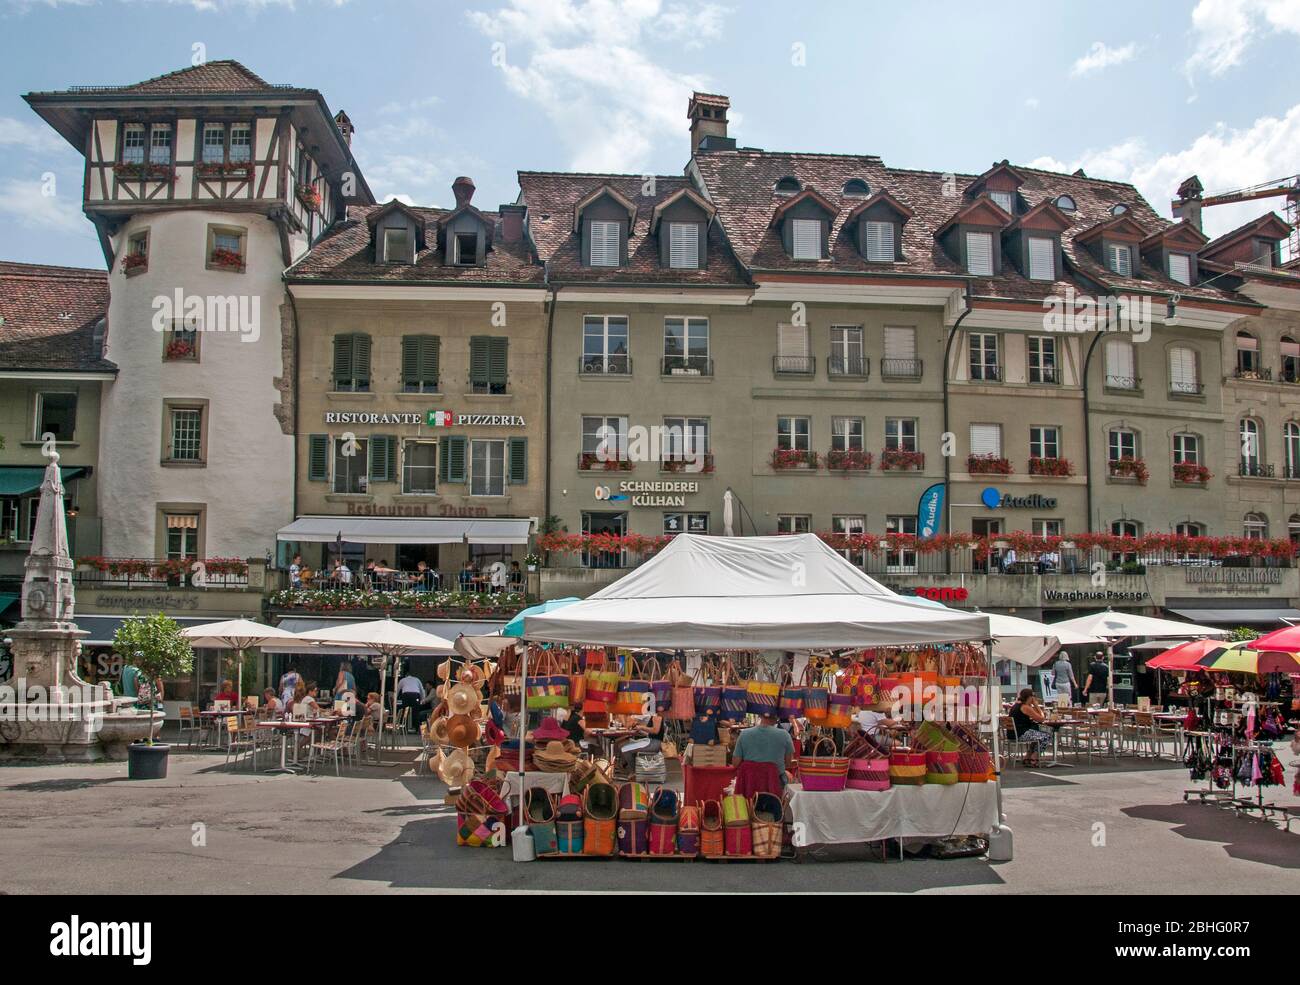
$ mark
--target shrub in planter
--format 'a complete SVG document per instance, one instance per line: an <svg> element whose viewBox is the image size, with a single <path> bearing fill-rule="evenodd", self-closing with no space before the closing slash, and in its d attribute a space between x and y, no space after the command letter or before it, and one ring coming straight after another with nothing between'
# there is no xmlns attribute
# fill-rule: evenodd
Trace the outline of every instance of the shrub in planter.
<svg viewBox="0 0 1300 985"><path fill-rule="evenodd" d="M777 470L783 470L804 468L817 469L819 460L817 452L809 450L785 449L778 448L773 451L771 458L772 467Z"/></svg>
<svg viewBox="0 0 1300 985"><path fill-rule="evenodd" d="M839 471L870 471L873 461L871 453L859 450L830 450L826 456L827 469Z"/></svg>
<svg viewBox="0 0 1300 985"><path fill-rule="evenodd" d="M967 469L969 474L993 474L1010 475L1014 471L1008 459L990 454L969 454L967 460Z"/></svg>
<svg viewBox="0 0 1300 985"><path fill-rule="evenodd" d="M1140 485L1145 485L1149 478L1149 473L1143 459L1126 456L1120 459L1108 463L1109 473L1115 477L1130 477L1136 479Z"/></svg>
<svg viewBox="0 0 1300 985"><path fill-rule="evenodd" d="M1178 482L1194 484L1205 484L1212 475L1208 467L1200 464L1187 462L1181 462L1173 464L1173 478Z"/></svg>
<svg viewBox="0 0 1300 985"><path fill-rule="evenodd" d="M1073 465L1068 460L1061 458L1031 457L1029 461L1029 473L1032 475L1054 477L1066 477L1074 475Z"/></svg>
<svg viewBox="0 0 1300 985"><path fill-rule="evenodd" d="M159 698L154 692L155 682L163 678L173 678L189 674L193 664L193 650L176 622L163 614L159 613L142 619L128 619L120 625L114 637L114 649L139 672L140 686L137 691L148 704L150 725L148 739L128 747L129 777L133 779L165 778L169 745L153 741L153 725Z"/></svg>
<svg viewBox="0 0 1300 985"><path fill-rule="evenodd" d="M881 471L895 471L918 470L925 468L925 456L923 452L900 449L885 449L881 455Z"/></svg>

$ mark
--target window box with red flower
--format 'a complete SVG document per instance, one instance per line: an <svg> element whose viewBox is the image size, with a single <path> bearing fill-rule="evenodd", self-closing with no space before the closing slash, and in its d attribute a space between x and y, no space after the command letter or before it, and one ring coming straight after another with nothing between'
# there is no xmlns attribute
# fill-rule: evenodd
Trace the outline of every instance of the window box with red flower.
<svg viewBox="0 0 1300 985"><path fill-rule="evenodd" d="M1186 462L1178 462L1173 464L1173 477L1175 482L1184 484L1197 485L1205 485L1213 475L1207 466L1196 463Z"/></svg>
<svg viewBox="0 0 1300 985"><path fill-rule="evenodd" d="M146 271L148 264L148 258L146 253L128 253L123 257L121 268L128 277Z"/></svg>
<svg viewBox="0 0 1300 985"><path fill-rule="evenodd" d="M816 451L806 450L777 448L772 452L771 461L772 468L779 471L790 470L814 470L818 468L819 459Z"/></svg>
<svg viewBox="0 0 1300 985"><path fill-rule="evenodd" d="M177 178L175 170L171 164L149 163L120 163L113 165L114 174L119 178L124 179L162 180L173 181Z"/></svg>
<svg viewBox="0 0 1300 985"><path fill-rule="evenodd" d="M192 361L197 359L197 344L191 339L177 337L171 339L167 344L164 351L164 360L169 361Z"/></svg>
<svg viewBox="0 0 1300 985"><path fill-rule="evenodd" d="M1140 485L1145 485L1149 478L1149 472L1143 459L1128 456L1108 462L1108 471L1111 478L1118 479L1133 479Z"/></svg>
<svg viewBox="0 0 1300 985"><path fill-rule="evenodd" d="M1029 461L1029 474L1044 477L1069 477L1075 474L1072 463L1065 459L1059 458L1031 457Z"/></svg>
<svg viewBox="0 0 1300 985"><path fill-rule="evenodd" d="M882 451L880 463L882 472L916 471L924 470L925 465L925 454L919 451L900 449L887 449Z"/></svg>
<svg viewBox="0 0 1300 985"><path fill-rule="evenodd" d="M873 462L873 455L869 452L858 450L844 450L834 449L827 452L826 457L826 465L829 470L846 472L853 471L867 472L871 469Z"/></svg>
<svg viewBox="0 0 1300 985"><path fill-rule="evenodd" d="M617 458L603 458L599 452L583 452L580 456L579 467L581 471L632 471L633 463L627 459Z"/></svg>
<svg viewBox="0 0 1300 985"><path fill-rule="evenodd" d="M308 185L299 185L296 192L299 202L310 212L314 213L319 212L322 202L321 194L314 186Z"/></svg>
<svg viewBox="0 0 1300 985"><path fill-rule="evenodd" d="M239 251L217 247L211 250L209 257L210 264L220 267L234 269L242 269L244 265L244 257Z"/></svg>
<svg viewBox="0 0 1300 985"><path fill-rule="evenodd" d="M699 467L695 469L696 461L692 459L678 458L663 459L660 463L661 471L673 473L690 472L697 474L709 474L715 471L714 459L712 454L705 454L699 462Z"/></svg>
<svg viewBox="0 0 1300 985"><path fill-rule="evenodd" d="M1013 473L1013 469L1008 459L989 453L985 454L969 454L967 460L967 469L969 474L992 474L1009 475Z"/></svg>
<svg viewBox="0 0 1300 985"><path fill-rule="evenodd" d="M197 165L197 173L202 177L225 177L244 178L251 175L253 166L251 162L208 162Z"/></svg>

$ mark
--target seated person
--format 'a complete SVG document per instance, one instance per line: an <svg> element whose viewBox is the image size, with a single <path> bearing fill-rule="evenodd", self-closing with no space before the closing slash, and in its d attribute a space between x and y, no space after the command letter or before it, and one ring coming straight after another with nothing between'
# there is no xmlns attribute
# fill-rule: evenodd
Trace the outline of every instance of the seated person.
<svg viewBox="0 0 1300 985"><path fill-rule="evenodd" d="M466 561L458 575L459 586L461 591L469 592L474 590L474 583L476 575L475 569L470 561Z"/></svg>
<svg viewBox="0 0 1300 985"><path fill-rule="evenodd" d="M1014 728L1014 733L1011 737L1028 744L1023 764L1028 767L1038 766L1041 746L1052 739L1052 734L1040 726L1046 716L1033 689L1025 687L1018 694L1017 701L1013 704L1009 712Z"/></svg>
<svg viewBox="0 0 1300 985"><path fill-rule="evenodd" d="M523 572L518 561L512 561L510 567L508 576L510 592L523 592L525 588L525 580Z"/></svg>
<svg viewBox="0 0 1300 985"><path fill-rule="evenodd" d="M315 681L311 681L306 684L304 689L304 693L299 703L305 705L306 709L306 717L313 718L320 716L320 708L318 700L319 689Z"/></svg>
<svg viewBox="0 0 1300 985"><path fill-rule="evenodd" d="M788 771L794 766L794 745L790 733L778 727L778 717L773 710L761 716L759 725L741 730L732 753L732 763L737 769L736 792L747 797L760 792L779 793L788 781ZM774 774L779 789L770 789L771 784L763 777Z"/></svg>
<svg viewBox="0 0 1300 985"><path fill-rule="evenodd" d="M239 706L239 696L232 681L228 679L221 681L221 686L217 692L213 697L213 701L224 701L228 702L231 709L237 709Z"/></svg>
<svg viewBox="0 0 1300 985"><path fill-rule="evenodd" d="M426 564L422 559L417 563L415 575L411 586L414 591L428 591L437 588L438 574Z"/></svg>
<svg viewBox="0 0 1300 985"><path fill-rule="evenodd" d="M261 706L258 713L260 718L267 719L282 716L284 712L284 704L272 688L266 688L263 693Z"/></svg>
<svg viewBox="0 0 1300 985"><path fill-rule="evenodd" d="M902 724L888 715L892 705L887 701L880 701L859 712L855 719L860 731L871 739L878 748L886 751L893 746L893 736L890 730Z"/></svg>
<svg viewBox="0 0 1300 985"><path fill-rule="evenodd" d="M1017 556L1014 548L1007 548L1000 560L1002 571L1005 573L1011 573L1014 569L1017 563Z"/></svg>
<svg viewBox="0 0 1300 985"><path fill-rule="evenodd" d="M666 720L661 716L655 714L647 716L638 716L632 728L636 735L620 744L618 753L624 770L630 774L635 773L636 757L641 754L652 754L660 751L666 734Z"/></svg>

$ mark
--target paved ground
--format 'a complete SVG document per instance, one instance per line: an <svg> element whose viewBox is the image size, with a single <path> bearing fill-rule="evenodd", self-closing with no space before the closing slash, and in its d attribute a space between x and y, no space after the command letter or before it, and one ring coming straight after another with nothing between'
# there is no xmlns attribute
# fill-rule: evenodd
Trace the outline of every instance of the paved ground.
<svg viewBox="0 0 1300 985"><path fill-rule="evenodd" d="M245 892L250 891L381 893L453 890L514 891L846 891L1002 893L1293 893L1300 884L1300 822L1289 835L1275 825L1181 800L1188 779L1183 768L1093 767L1047 772L1013 771L1007 781L1006 809L1015 839L1015 861L995 865L981 859L745 865L561 861L514 865L508 851L457 849L454 843L454 812L442 803L444 787L405 768L365 769L344 778L231 774L208 755L178 754L165 781L127 781L125 765L0 767L0 891L11 893ZM1289 790L1294 770L1287 768L1288 788L1268 788L1277 802L1300 806Z"/></svg>

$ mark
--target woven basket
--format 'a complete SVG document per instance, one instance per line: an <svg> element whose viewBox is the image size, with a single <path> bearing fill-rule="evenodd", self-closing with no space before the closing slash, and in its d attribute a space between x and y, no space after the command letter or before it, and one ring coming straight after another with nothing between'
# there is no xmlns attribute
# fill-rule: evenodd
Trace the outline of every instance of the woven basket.
<svg viewBox="0 0 1300 985"><path fill-rule="evenodd" d="M957 783L959 779L958 762L960 753L956 751L929 750L926 754L926 769L925 782L929 784L939 784L948 785Z"/></svg>
<svg viewBox="0 0 1300 985"><path fill-rule="evenodd" d="M804 790L820 792L832 791L842 791L846 785L849 766L849 758L834 755L834 744L824 737L816 740L810 748L810 754L799 758L799 767L800 781ZM829 753L823 752L829 748Z"/></svg>
<svg viewBox="0 0 1300 985"><path fill-rule="evenodd" d="M905 749L891 752L889 769L891 785L921 785L925 783L927 769L925 752Z"/></svg>

